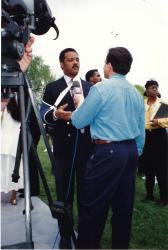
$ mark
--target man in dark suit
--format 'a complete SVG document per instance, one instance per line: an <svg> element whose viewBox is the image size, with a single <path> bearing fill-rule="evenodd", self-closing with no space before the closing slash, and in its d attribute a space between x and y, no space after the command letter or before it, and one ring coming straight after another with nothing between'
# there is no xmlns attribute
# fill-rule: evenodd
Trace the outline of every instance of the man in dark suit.
<svg viewBox="0 0 168 250"><path fill-rule="evenodd" d="M54 172L56 180L56 191L58 200L63 201L68 209L68 211L73 222L72 211L74 192L74 172L76 172L77 188L77 199L78 213L80 213L81 200L83 191L82 189L83 185L83 178L86 161L88 158L92 145L90 135L89 127L86 127L79 130L74 127L69 119L72 113L75 109L75 106L71 87L74 81L78 83L80 89L80 93L84 98L88 94L91 84L79 78L78 74L80 65L78 53L73 48L67 48L61 52L59 57L60 65L64 73L63 77L47 85L45 90L41 107L41 113L45 123L52 124L53 128L51 136L53 141L53 152L56 162ZM71 248L71 242L69 233L67 229L66 221L58 221L61 238L59 247L68 249ZM69 89L58 105L53 109L51 109L61 92L69 87ZM67 119L67 112L64 111L69 111L69 116Z"/></svg>
<svg viewBox="0 0 168 250"><path fill-rule="evenodd" d="M102 80L102 79L98 70L99 69L92 69L88 71L85 76L86 80L87 81L91 83L93 85L97 83L97 82L101 82Z"/></svg>

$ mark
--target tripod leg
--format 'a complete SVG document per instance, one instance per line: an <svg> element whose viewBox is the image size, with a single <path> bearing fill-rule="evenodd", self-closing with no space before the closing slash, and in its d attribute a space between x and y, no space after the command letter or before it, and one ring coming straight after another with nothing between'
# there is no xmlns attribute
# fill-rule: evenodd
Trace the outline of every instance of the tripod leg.
<svg viewBox="0 0 168 250"><path fill-rule="evenodd" d="M52 153L48 140L46 135L45 130L43 126L43 122L41 117L37 108L37 106L33 97L33 95L31 87L29 81L27 77L28 76L24 74L24 77L28 91L28 92L31 102L36 118L38 123L38 125L40 129L41 134L44 140L45 145L47 149L50 160L52 165L55 165L55 160ZM54 166L53 167L54 169Z"/></svg>
<svg viewBox="0 0 168 250"><path fill-rule="evenodd" d="M25 101L24 88L23 86L19 86L19 96L21 115L21 130L22 140L23 154L23 158L24 176L24 181L25 199L25 218L26 236L26 241L28 242L32 242L32 228L31 223L30 204L30 192L29 173L28 154L27 137L25 113Z"/></svg>
<svg viewBox="0 0 168 250"><path fill-rule="evenodd" d="M40 129L41 134L44 140L45 145L47 149L50 160L53 168L54 168L56 164L47 138L43 125L42 119L39 113L37 106L33 97L33 95L30 83L27 77L28 76L24 74L24 77L28 91L28 93L36 118L38 124ZM69 222L65 224L68 225L67 231L68 229L68 234L72 239L75 246L76 248L76 237L75 233L73 229L73 225L68 213L65 210L67 209L63 206L65 205L58 206L57 201L54 205L51 197L47 195L50 205L50 209L53 217L58 219L58 221L63 220L67 221ZM45 180L43 176L42 170L38 161L37 166L44 185L46 191L47 191L47 187L45 183ZM58 189L58 184L56 180L56 189ZM35 153L37 161L39 160L38 159L37 155ZM60 210L65 212L60 212ZM62 217L64 218L59 218Z"/></svg>

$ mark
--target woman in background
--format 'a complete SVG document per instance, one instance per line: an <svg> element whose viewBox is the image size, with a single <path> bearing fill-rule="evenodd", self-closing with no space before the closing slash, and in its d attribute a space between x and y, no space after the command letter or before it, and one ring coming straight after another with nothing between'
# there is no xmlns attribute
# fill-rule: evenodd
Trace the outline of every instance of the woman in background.
<svg viewBox="0 0 168 250"><path fill-rule="evenodd" d="M16 191L21 188L23 188L23 168L24 167L20 166L20 177L17 183L12 182L12 175L15 163L16 153L18 142L20 130L20 119L19 114L20 114L18 106L15 97L10 99L6 99L1 97L1 191L6 193L12 190L12 194L10 200L11 204L15 205L17 204L16 195ZM28 68L32 60L32 45L34 42L35 38L31 36L28 41L25 47L23 57L17 62L18 70L25 72Z"/></svg>
<svg viewBox="0 0 168 250"><path fill-rule="evenodd" d="M16 155L20 130L20 113L18 105L15 97L13 97L9 99L3 99L3 97L2 96L1 103L1 192L3 192L7 193L12 190L10 201L11 205L16 205L17 203L16 195L16 191L21 188L23 188L23 168L22 160L21 158L21 162L19 170L19 174L20 178L19 178L18 182L12 182L12 176L15 164Z"/></svg>
<svg viewBox="0 0 168 250"><path fill-rule="evenodd" d="M151 201L155 200L154 195L155 176L156 176L159 188L159 192L160 196L159 200L158 205L163 206L168 205L168 170L167 151L168 147L167 143L167 139L166 128L168 128L168 117L158 118L160 119L155 119L155 116L161 106L163 102L159 97L158 84L156 80L151 80L147 81L145 86L146 90L145 94L148 98L145 98L145 121L146 137L145 144L142 156L140 158L140 164L144 171L145 175L145 179L146 195L144 201Z"/></svg>

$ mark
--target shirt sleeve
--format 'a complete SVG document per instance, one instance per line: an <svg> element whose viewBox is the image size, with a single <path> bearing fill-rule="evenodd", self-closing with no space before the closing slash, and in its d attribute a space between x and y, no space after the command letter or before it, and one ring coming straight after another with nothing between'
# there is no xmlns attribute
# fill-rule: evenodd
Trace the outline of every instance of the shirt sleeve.
<svg viewBox="0 0 168 250"><path fill-rule="evenodd" d="M163 128L168 128L168 118L159 118L158 121L158 125Z"/></svg>
<svg viewBox="0 0 168 250"><path fill-rule="evenodd" d="M138 153L139 157L142 154L144 145L145 143L145 109L143 100L142 98L141 111L139 121L139 129L140 133L139 134L135 139L137 145Z"/></svg>
<svg viewBox="0 0 168 250"><path fill-rule="evenodd" d="M101 109L102 99L100 94L95 86L93 86L90 90L82 105L73 112L71 120L72 120L72 124L78 129L83 128L88 125L92 123L94 119L97 115L100 109Z"/></svg>

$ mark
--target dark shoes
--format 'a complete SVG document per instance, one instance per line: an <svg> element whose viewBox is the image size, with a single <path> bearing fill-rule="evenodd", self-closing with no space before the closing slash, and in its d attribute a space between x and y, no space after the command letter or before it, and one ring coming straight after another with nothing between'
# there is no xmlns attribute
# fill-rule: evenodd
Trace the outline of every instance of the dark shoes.
<svg viewBox="0 0 168 250"><path fill-rule="evenodd" d="M62 236L59 243L59 249L72 249L71 241L71 237L70 236L66 237L68 236Z"/></svg>
<svg viewBox="0 0 168 250"><path fill-rule="evenodd" d="M21 193L19 196L19 198L24 198L24 193Z"/></svg>
<svg viewBox="0 0 168 250"><path fill-rule="evenodd" d="M20 194L24 193L24 189L20 189L19 188L18 193L22 193Z"/></svg>
<svg viewBox="0 0 168 250"><path fill-rule="evenodd" d="M157 201L156 204L157 205L161 207L163 207L167 205L168 205L168 200L161 200L161 199ZM147 196L141 201L144 202L151 202L151 201L155 202L157 200L152 196Z"/></svg>
<svg viewBox="0 0 168 250"><path fill-rule="evenodd" d="M155 201L155 198L152 196L145 196L145 198L141 201L146 202Z"/></svg>

